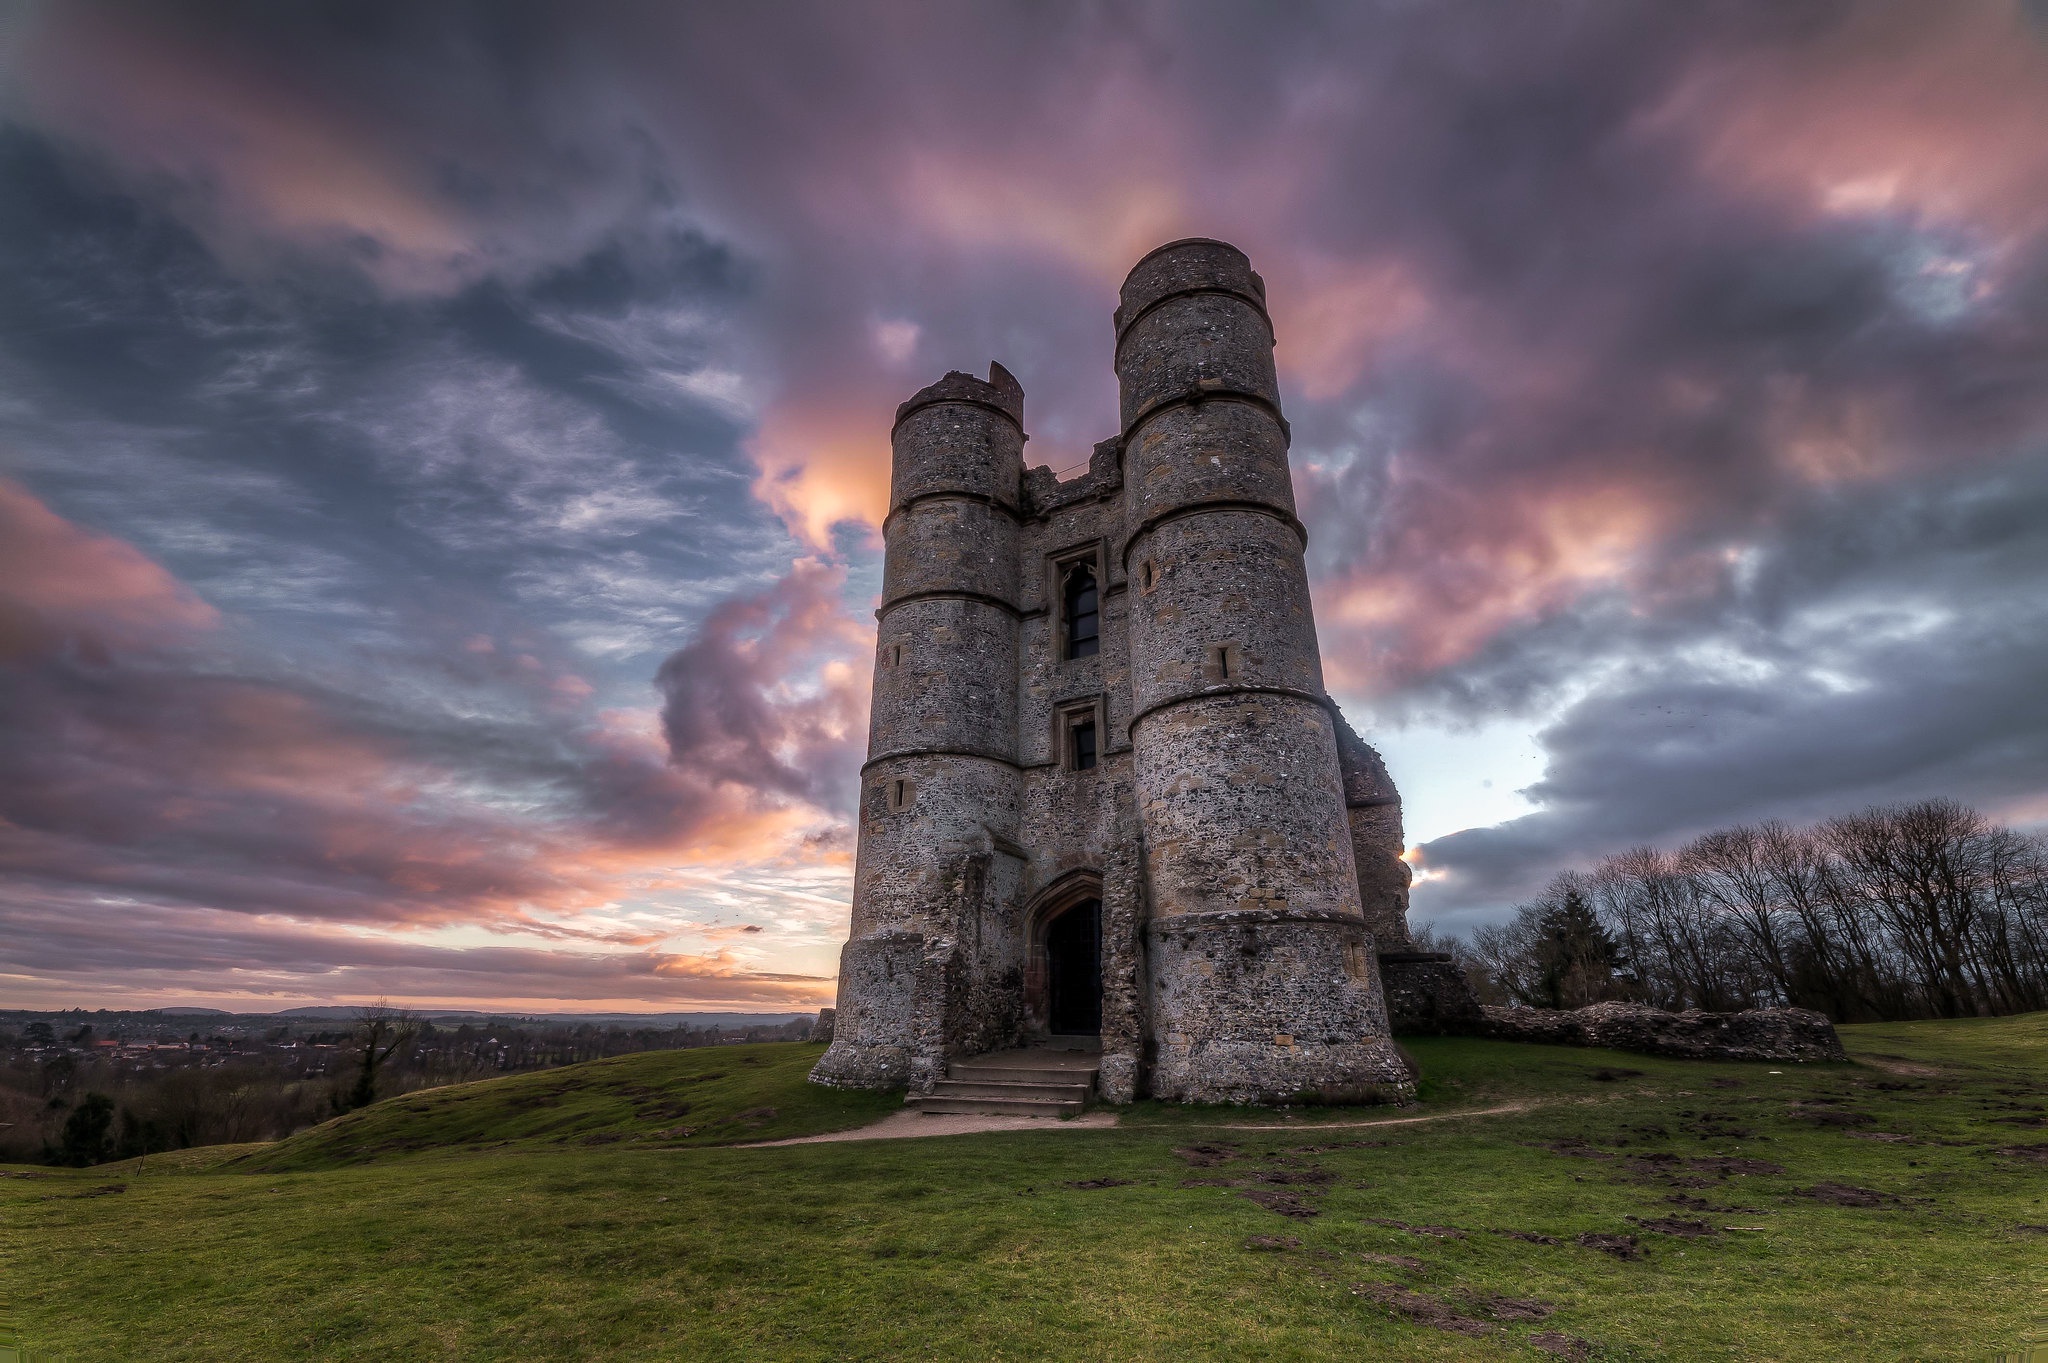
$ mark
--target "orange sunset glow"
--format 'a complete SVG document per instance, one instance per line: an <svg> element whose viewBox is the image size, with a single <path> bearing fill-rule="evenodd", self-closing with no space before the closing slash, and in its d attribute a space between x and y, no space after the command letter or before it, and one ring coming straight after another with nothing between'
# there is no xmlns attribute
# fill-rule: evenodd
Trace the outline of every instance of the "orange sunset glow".
<svg viewBox="0 0 2048 1363"><path fill-rule="evenodd" d="M514 19L421 12L357 28L330 17L83 3L26 8L1 43L0 241L11 255L0 364L0 978L18 1006L270 1008L370 1000L527 1009L805 1011L832 1004L849 909L895 407L946 372L1006 365L1026 388L1026 463L1070 470L1118 432L1110 319L1120 279L1150 247L1196 234L1239 244L1267 281L1327 684L1407 793L1416 923L1466 933L1563 865L1741 819L1818 819L1879 800L1944 794L2034 826L2048 811L2048 38L2038 5L1822 6L1796 25L1760 7L1345 7L1283 16L1157 7L973 7L933 24L915 7L534 7Z"/></svg>

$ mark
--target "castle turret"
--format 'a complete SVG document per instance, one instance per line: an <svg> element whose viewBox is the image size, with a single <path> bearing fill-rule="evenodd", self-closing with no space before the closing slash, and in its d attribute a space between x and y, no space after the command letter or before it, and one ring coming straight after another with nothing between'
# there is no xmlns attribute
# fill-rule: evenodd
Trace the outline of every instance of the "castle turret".
<svg viewBox="0 0 2048 1363"><path fill-rule="evenodd" d="M1016 719L1020 561L1017 540L1024 437L1022 388L999 364L985 382L955 371L900 406L892 435L893 463L868 760L863 770L851 940L843 951L834 1041L812 1076L821 1082L872 1087L929 1086L951 1052L985 1049L1010 1035L1018 1005L988 994L1020 969L1021 945L990 940L984 930L998 913L990 882L993 848L1013 840L1019 800Z"/></svg>
<svg viewBox="0 0 2048 1363"><path fill-rule="evenodd" d="M1194 239L1163 246L1140 261L1126 281L1115 320L1129 528L1122 552L1131 589L1131 740L1149 894L1156 1097L1206 1101L1276 1101L1311 1092L1334 1100L1405 1089L1405 1074L1392 1044L1360 894L1331 704L1324 693L1304 560L1306 534L1295 514L1263 282L1240 251L1221 242Z"/></svg>

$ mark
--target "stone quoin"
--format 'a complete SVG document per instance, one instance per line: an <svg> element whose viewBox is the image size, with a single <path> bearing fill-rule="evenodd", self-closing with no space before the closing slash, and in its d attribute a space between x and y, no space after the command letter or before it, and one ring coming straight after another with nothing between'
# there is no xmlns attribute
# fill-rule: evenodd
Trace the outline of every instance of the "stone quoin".
<svg viewBox="0 0 2048 1363"><path fill-rule="evenodd" d="M811 1076L822 1084L929 1092L955 1061L1053 1038L1099 1039L1102 1097L1262 1103L1406 1098L1413 1088L1392 1037L1378 956L1409 949L1399 796L1377 754L1351 730L1324 689L1262 280L1239 249L1215 240L1184 240L1153 250L1128 275L1114 319L1122 434L1096 446L1086 474L1066 481L1024 463L1024 391L999 364L985 381L954 371L915 395L897 411L868 762L863 767L851 938L844 949L830 1046Z"/></svg>

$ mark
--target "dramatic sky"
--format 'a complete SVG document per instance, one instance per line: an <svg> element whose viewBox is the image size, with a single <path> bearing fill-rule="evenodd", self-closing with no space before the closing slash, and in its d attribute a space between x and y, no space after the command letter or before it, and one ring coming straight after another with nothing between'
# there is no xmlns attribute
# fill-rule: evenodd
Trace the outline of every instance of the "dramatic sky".
<svg viewBox="0 0 2048 1363"><path fill-rule="evenodd" d="M0 998L15 1006L203 1001L236 1008L371 998L537 1006L796 1009L828 1002L845 920L892 406L946 370L1003 361L1026 385L1032 460L1064 469L1114 429L1109 317L1122 273L1151 245L1197 233L1240 243L1268 279L1329 683L1407 791L1418 921L1458 930L1489 920L1560 866L1739 819L1817 817L1884 800L1948 794L2023 826L2048 823L2048 7L2006 3L1755 3L907 4L13 3L0 16Z"/></svg>

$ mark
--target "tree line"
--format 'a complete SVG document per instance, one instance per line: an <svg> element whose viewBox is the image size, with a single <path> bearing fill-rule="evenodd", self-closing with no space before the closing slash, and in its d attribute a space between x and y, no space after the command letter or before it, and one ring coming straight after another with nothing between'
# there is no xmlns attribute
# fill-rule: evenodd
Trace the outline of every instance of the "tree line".
<svg viewBox="0 0 2048 1363"><path fill-rule="evenodd" d="M1671 852L1644 845L1606 858L1589 871L1565 871L1505 924L1481 928L1458 954L1491 1001L1570 1009L1606 999L1634 1000L1664 1009L1725 1011L1787 1005L1816 1009L1839 1023L1998 1015L2048 1008L2048 839L2018 833L1953 800L1935 799L1873 808L1805 827L1769 822L1715 830Z"/></svg>

